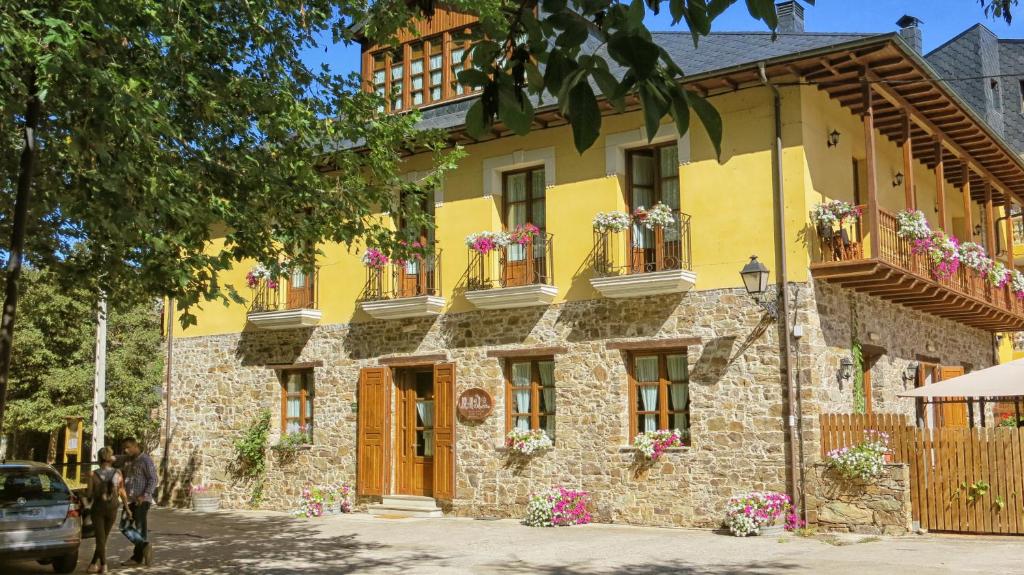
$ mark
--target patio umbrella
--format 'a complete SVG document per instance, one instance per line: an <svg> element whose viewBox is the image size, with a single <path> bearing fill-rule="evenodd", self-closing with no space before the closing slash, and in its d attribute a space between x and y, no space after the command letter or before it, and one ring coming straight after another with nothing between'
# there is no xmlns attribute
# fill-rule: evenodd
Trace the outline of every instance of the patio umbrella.
<svg viewBox="0 0 1024 575"><path fill-rule="evenodd" d="M926 398L945 397L979 398L986 397L1024 397L1024 358L1010 362L971 372L964 375L896 394L903 397L922 397Z"/></svg>

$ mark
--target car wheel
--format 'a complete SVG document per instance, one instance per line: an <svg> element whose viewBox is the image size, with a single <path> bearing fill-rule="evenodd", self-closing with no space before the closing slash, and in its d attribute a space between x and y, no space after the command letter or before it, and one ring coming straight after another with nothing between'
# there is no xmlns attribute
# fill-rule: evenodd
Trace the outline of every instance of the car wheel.
<svg viewBox="0 0 1024 575"><path fill-rule="evenodd" d="M75 570L78 562L78 551L77 549L71 553L54 559L53 566L54 571L58 573L70 573Z"/></svg>

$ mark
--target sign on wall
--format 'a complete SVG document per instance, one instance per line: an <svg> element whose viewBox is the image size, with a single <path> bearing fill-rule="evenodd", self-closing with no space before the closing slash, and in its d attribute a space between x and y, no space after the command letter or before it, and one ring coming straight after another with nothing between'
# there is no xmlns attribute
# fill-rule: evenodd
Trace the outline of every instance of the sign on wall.
<svg viewBox="0 0 1024 575"><path fill-rule="evenodd" d="M457 404L457 413L464 419L471 421L481 421L487 418L493 410L494 406L494 402L492 397L486 390L479 388L471 388L462 392L459 397Z"/></svg>

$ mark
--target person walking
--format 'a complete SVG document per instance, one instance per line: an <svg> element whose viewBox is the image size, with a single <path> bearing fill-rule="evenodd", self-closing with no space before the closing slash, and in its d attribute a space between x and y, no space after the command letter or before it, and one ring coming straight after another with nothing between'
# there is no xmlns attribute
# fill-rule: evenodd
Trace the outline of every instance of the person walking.
<svg viewBox="0 0 1024 575"><path fill-rule="evenodd" d="M148 532L148 513L152 504L158 481L156 467L150 456L142 451L141 446L137 440L133 438L124 439L122 444L126 458L125 465L126 490L129 502L129 508L137 528L142 534L144 541L135 545L132 557L126 561L121 564L127 566L144 564L148 566L152 561L152 548Z"/></svg>
<svg viewBox="0 0 1024 575"><path fill-rule="evenodd" d="M117 518L119 500L128 506L128 500L121 472L113 467L114 453L111 448L103 447L98 451L99 468L92 472L89 482L88 492L91 503L90 514L95 536L95 551L87 571L89 573L106 573L106 547L110 532Z"/></svg>

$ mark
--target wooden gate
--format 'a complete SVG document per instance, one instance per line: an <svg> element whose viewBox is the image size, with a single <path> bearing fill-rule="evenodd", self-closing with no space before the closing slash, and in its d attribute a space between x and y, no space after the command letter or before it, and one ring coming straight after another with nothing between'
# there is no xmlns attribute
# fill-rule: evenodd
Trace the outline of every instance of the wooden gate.
<svg viewBox="0 0 1024 575"><path fill-rule="evenodd" d="M831 449L855 445L863 440L868 429L888 433L894 461L909 464L913 519L927 530L979 533L1024 534L1024 428L1001 427L989 428L948 428L920 429L907 424L907 416L890 414L822 414L821 419L821 453L823 458Z"/></svg>

